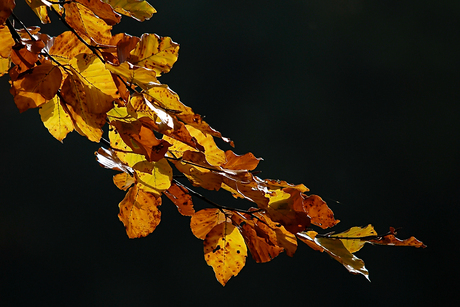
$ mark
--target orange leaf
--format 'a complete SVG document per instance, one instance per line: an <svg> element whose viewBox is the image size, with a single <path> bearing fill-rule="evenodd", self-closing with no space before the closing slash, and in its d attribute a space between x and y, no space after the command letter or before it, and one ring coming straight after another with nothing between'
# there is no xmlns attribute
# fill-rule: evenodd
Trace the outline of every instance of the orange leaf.
<svg viewBox="0 0 460 307"><path fill-rule="evenodd" d="M198 238L204 240L209 232L217 225L226 221L226 217L224 213L220 210L216 208L209 208L207 209L203 209L195 213L191 218L190 227L193 234Z"/></svg>
<svg viewBox="0 0 460 307"><path fill-rule="evenodd" d="M237 213L232 216L232 220L238 225L249 250L254 260L258 263L264 263L270 261L281 253L284 249L278 245L277 239L275 231L266 224L250 217L250 216Z"/></svg>
<svg viewBox="0 0 460 307"><path fill-rule="evenodd" d="M134 121L129 123L116 120L109 123L116 128L124 142L136 153L144 155L149 162L154 161L158 161L163 158L170 145L167 141L157 139L153 131L139 121Z"/></svg>
<svg viewBox="0 0 460 307"><path fill-rule="evenodd" d="M122 202L119 203L120 212L118 216L125 226L127 234L129 238L137 238L144 237L153 232L160 222L161 218L161 213L158 208L161 204L161 197L158 197L151 193L144 192L135 185L130 188Z"/></svg>
<svg viewBox="0 0 460 307"><path fill-rule="evenodd" d="M163 193L176 205L179 212L181 214L184 216L191 216L195 214L195 209L194 211L193 205L192 198L188 192L188 190L180 186L175 183L172 183L169 189L164 191Z"/></svg>
<svg viewBox="0 0 460 307"><path fill-rule="evenodd" d="M335 219L332 211L327 205L319 196L315 195L308 196L302 193L298 190L291 188L285 188L284 191L291 194L292 204L292 209L297 212L302 213L306 213L311 220L311 223L324 229L332 227L340 221Z"/></svg>
<svg viewBox="0 0 460 307"><path fill-rule="evenodd" d="M151 18L156 11L147 1L139 0L103 0L108 3L113 7L115 11L119 12L119 13L133 18L139 21L143 21Z"/></svg>
<svg viewBox="0 0 460 307"><path fill-rule="evenodd" d="M224 222L215 226L207 235L203 243L204 245L204 249L205 259L209 266L212 266L218 281L224 286L232 276L236 276L241 270L244 267L247 255L247 249L243 238L241 234L235 226L228 222Z"/></svg>
<svg viewBox="0 0 460 307"><path fill-rule="evenodd" d="M257 158L251 153L247 153L244 155L237 155L230 150L229 150L225 152L227 162L221 166L227 169L240 170L254 170L257 166L259 162L263 158Z"/></svg>
<svg viewBox="0 0 460 307"><path fill-rule="evenodd" d="M48 63L44 63L33 68L30 73L25 74L20 78L12 82L11 94L13 94L15 102L20 112L23 112L30 108L34 108L44 104L48 100L52 99L56 94L61 85L62 75L60 70L58 67Z"/></svg>
<svg viewBox="0 0 460 307"><path fill-rule="evenodd" d="M28 50L23 46L25 45L17 44L13 46L11 54L11 58L12 62L18 66L17 70L21 73L36 66L36 62L38 61L38 55L35 53L33 53Z"/></svg>
<svg viewBox="0 0 460 307"><path fill-rule="evenodd" d="M4 24L7 19L10 15L12 11L15 7L15 1L13 0L4 0L0 1L0 25Z"/></svg>
<svg viewBox="0 0 460 307"><path fill-rule="evenodd" d="M91 54L92 52L88 47L79 40L77 36L70 31L67 31L62 33L58 36L54 38L54 43L50 49L49 53L52 55L54 59L58 61L62 64L69 64L70 60L74 58L78 55L82 53L86 53Z"/></svg>
<svg viewBox="0 0 460 307"><path fill-rule="evenodd" d="M401 240L395 237L396 232L394 228L390 226L390 234L386 235L383 236L377 239L368 240L368 242L375 244L381 245L398 246L412 246L418 248L422 247L423 249L427 246L412 236L409 239Z"/></svg>

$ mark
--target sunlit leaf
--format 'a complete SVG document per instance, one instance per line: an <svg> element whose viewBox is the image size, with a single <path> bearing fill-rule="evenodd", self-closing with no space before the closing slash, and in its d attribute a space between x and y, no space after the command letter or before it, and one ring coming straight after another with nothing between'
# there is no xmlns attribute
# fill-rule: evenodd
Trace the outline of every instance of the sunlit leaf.
<svg viewBox="0 0 460 307"><path fill-rule="evenodd" d="M80 134L87 137L90 141L99 142L103 132L101 128L105 123L105 114L97 114L90 112L87 99L85 86L78 76L68 75L63 84L61 90L61 94L69 110L75 126L75 130Z"/></svg>
<svg viewBox="0 0 460 307"><path fill-rule="evenodd" d="M11 55L12 48L15 43L8 28L9 27L3 26L5 25L0 25L0 57L7 58Z"/></svg>
<svg viewBox="0 0 460 307"><path fill-rule="evenodd" d="M50 23L51 22L49 16L48 17L47 6L40 0L26 0L26 2L35 14L39 17L40 21L44 24Z"/></svg>
<svg viewBox="0 0 460 307"><path fill-rule="evenodd" d="M191 216L195 214L195 211L193 205L192 198L188 192L188 190L183 187L176 184L177 183L172 183L168 190L162 191L176 206L180 214L184 216Z"/></svg>
<svg viewBox="0 0 460 307"><path fill-rule="evenodd" d="M111 37L111 32L112 27L103 20L98 17L88 8L78 3L71 2L64 4L65 12L65 19L70 26L82 36L89 39L96 44L106 44L110 41Z"/></svg>
<svg viewBox="0 0 460 307"><path fill-rule="evenodd" d="M141 0L102 0L111 5L114 9L116 11L121 14L131 17L139 21L149 20L156 11L147 1Z"/></svg>
<svg viewBox="0 0 460 307"><path fill-rule="evenodd" d="M346 238L341 240L344 246L350 253L354 253L358 251L363 247L366 242L366 237L373 236L377 236L377 232L376 232L371 224L367 225L369 226L363 227L353 227L346 231L339 233L331 235L330 237L337 238ZM356 237L358 239L352 239Z"/></svg>
<svg viewBox="0 0 460 307"><path fill-rule="evenodd" d="M167 160L165 159L161 159L156 162L141 161L136 163L133 167L136 173L139 189L142 189L144 191L154 193L160 195L163 191L168 189L171 185L172 175L172 169Z"/></svg>
<svg viewBox="0 0 460 307"><path fill-rule="evenodd" d="M223 211L216 208L210 208L206 209L203 209L197 212L191 217L190 226L192 233L198 238L204 240L209 232L217 225L226 221L227 219Z"/></svg>
<svg viewBox="0 0 460 307"><path fill-rule="evenodd" d="M260 160L263 160L260 158L256 158L252 153L248 153L244 155L237 155L230 150L229 150L225 152L226 158L226 162L221 166L227 169L240 170L254 170L257 166Z"/></svg>
<svg viewBox="0 0 460 307"><path fill-rule="evenodd" d="M10 58L6 58L0 57L0 77L8 73L8 71L11 65L11 61Z"/></svg>
<svg viewBox="0 0 460 307"><path fill-rule="evenodd" d="M78 55L82 53L86 53L91 54L92 52L88 47L79 40L77 36L70 31L67 31L54 38L54 43L48 52L53 56L53 58L62 64L69 64L70 60L74 59Z"/></svg>
<svg viewBox="0 0 460 307"><path fill-rule="evenodd" d="M133 177L126 173L120 173L113 176L113 181L116 186L121 190L126 190L135 183L135 181Z"/></svg>
<svg viewBox="0 0 460 307"><path fill-rule="evenodd" d="M365 266L363 261L355 256L346 249L341 240L334 239L328 238L322 238L316 237L316 233L312 231L307 232L301 232L297 233L297 237L308 245L314 249L322 252L325 251L334 259L340 263L350 272L354 274L361 274L369 280L369 273Z"/></svg>
<svg viewBox="0 0 460 307"><path fill-rule="evenodd" d="M108 25L113 25L119 23L121 19L121 17L118 13L114 12L111 6L99 0L90 0L92 1L84 0L77 0L75 1L89 8L95 15L104 20Z"/></svg>
<svg viewBox="0 0 460 307"><path fill-rule="evenodd" d="M143 34L140 40L137 44L134 50L131 51L128 60L132 64L154 70L157 74L158 77L163 73L169 72L173 65L177 60L179 48L178 44L173 42L170 37L161 37L155 34Z"/></svg>
<svg viewBox="0 0 460 307"><path fill-rule="evenodd" d="M61 103L61 101L57 94L52 99L47 102L40 107L39 112L43 123L50 133L52 135L58 140L62 142L69 132L74 131L74 125L72 120L70 116L66 110Z"/></svg>
<svg viewBox="0 0 460 307"><path fill-rule="evenodd" d="M16 44L12 49L11 56L11 61L15 64L17 65L17 71L20 73L24 72L36 66L38 61L38 55L35 53L30 52L25 46Z"/></svg>
<svg viewBox="0 0 460 307"><path fill-rule="evenodd" d="M312 195L308 196L300 192L299 190L291 188L286 188L283 190L291 195L292 205L292 209L297 212L301 213L305 213L310 219L311 223L324 229L331 227L339 223L339 220L336 220L332 211L327 205L320 197L316 195Z"/></svg>
<svg viewBox="0 0 460 307"><path fill-rule="evenodd" d="M143 67L135 66L128 62L125 62L119 65L113 65L107 62L105 65L106 68L113 73L125 78L128 84L134 83L138 86L143 89L148 89L156 85L160 85L156 78L156 74L154 70Z"/></svg>
<svg viewBox="0 0 460 307"><path fill-rule="evenodd" d="M395 237L396 232L394 228L390 226L390 234L374 239L373 239L367 241L373 244L383 245L396 246L410 246L418 248L424 248L427 246L412 236L409 239L401 240Z"/></svg>
<svg viewBox="0 0 460 307"><path fill-rule="evenodd" d="M12 82L11 92L14 96L15 102L20 112L23 112L28 109L37 107L43 104L48 100L52 99L56 94L61 85L62 75L59 68L49 63L45 63L36 67L29 73L22 76L23 77Z"/></svg>
<svg viewBox="0 0 460 307"><path fill-rule="evenodd" d="M89 112L94 113L105 113L113 107L113 101L119 97L117 88L109 71L105 67L104 63L94 54L79 54L69 61L69 63L81 77L80 78L85 86L86 99Z"/></svg>
<svg viewBox="0 0 460 307"><path fill-rule="evenodd" d="M212 266L218 281L224 286L232 276L236 276L241 270L244 267L247 255L247 249L243 238L238 229L228 222L224 222L217 225L207 234L204 242L204 247L205 259L209 266Z"/></svg>
<svg viewBox="0 0 460 307"><path fill-rule="evenodd" d="M160 222L161 218L161 213L158 208L161 204L161 197L155 195L151 193L145 192L136 185L130 188L122 202L119 205L120 211L118 216L125 226L127 234L129 238L137 238L144 237L153 232Z"/></svg>
<svg viewBox="0 0 460 307"><path fill-rule="evenodd" d="M128 123L117 120L113 120L110 124L115 127L123 140L132 150L133 152L144 155L148 161L157 161L163 158L170 145L167 141L161 139L157 139L153 131L139 121L135 121Z"/></svg>
<svg viewBox="0 0 460 307"><path fill-rule="evenodd" d="M114 150L110 148L109 149L103 148L99 148L97 152L95 152L97 162L103 167L110 169L121 171L130 175L132 175L134 172L133 168L132 168L122 161L121 161Z"/></svg>

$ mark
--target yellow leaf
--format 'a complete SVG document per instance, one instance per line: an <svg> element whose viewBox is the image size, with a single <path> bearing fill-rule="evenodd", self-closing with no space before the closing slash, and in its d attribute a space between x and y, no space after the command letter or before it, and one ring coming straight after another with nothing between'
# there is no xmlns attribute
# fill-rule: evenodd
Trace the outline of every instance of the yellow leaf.
<svg viewBox="0 0 460 307"><path fill-rule="evenodd" d="M136 185L130 188L122 202L119 205L120 211L118 215L119 218L123 223L126 229L127 234L129 238L137 238L144 237L153 232L160 222L161 220L161 213L158 208L161 204L161 197L158 197L151 193L145 192Z"/></svg>
<svg viewBox="0 0 460 307"><path fill-rule="evenodd" d="M218 281L224 286L232 276L237 276L240 271L244 267L247 255L247 248L241 234L237 228L228 222L224 222L215 226L207 235L204 241L204 249L205 259L209 266L212 266Z"/></svg>
<svg viewBox="0 0 460 307"><path fill-rule="evenodd" d="M343 265L350 273L357 274L361 274L369 280L369 273L365 266L363 261L355 256L346 249L343 244L341 240L334 239L328 238L320 238L316 236L316 232L300 232L296 234L298 238L314 249L322 252L325 251L334 259Z"/></svg>
<svg viewBox="0 0 460 307"><path fill-rule="evenodd" d="M358 251L363 247L366 242L365 240L357 239L351 239L354 238L359 238L363 237L372 236L377 236L377 232L376 232L371 224L367 225L369 226L363 227L353 227L346 231L332 235L329 237L340 238L346 238L341 240L344 246L350 253L354 253Z"/></svg>
<svg viewBox="0 0 460 307"><path fill-rule="evenodd" d="M126 190L132 185L136 182L135 181L133 177L126 173L119 173L114 176L113 179L114 184L120 189L122 190Z"/></svg>
<svg viewBox="0 0 460 307"><path fill-rule="evenodd" d="M43 123L50 133L52 135L58 140L62 142L69 132L73 131L74 127L72 120L70 116L63 107L60 100L57 95L40 107L39 112Z"/></svg>
<svg viewBox="0 0 460 307"><path fill-rule="evenodd" d="M106 122L105 118L106 118L105 114L96 114L89 111L88 102L86 97L87 93L85 86L79 79L78 76L68 75L63 84L61 90L61 94L70 112L71 117L74 120L75 130L80 134L87 137L90 141L99 142L103 132L101 128Z"/></svg>
<svg viewBox="0 0 460 307"><path fill-rule="evenodd" d="M106 68L113 73L125 78L128 84L133 83L145 90L146 90L154 86L160 86L160 84L156 78L157 75L155 71L151 69L143 67L135 66L128 62L124 62L119 65L113 65L109 63L105 64Z"/></svg>
<svg viewBox="0 0 460 307"><path fill-rule="evenodd" d="M6 58L0 57L0 77L7 73L11 65L11 61L10 58Z"/></svg>
<svg viewBox="0 0 460 307"><path fill-rule="evenodd" d="M39 18L43 24L46 24L51 22L47 12L47 7L43 3L41 0L26 0L26 2L32 10Z"/></svg>
<svg viewBox="0 0 460 307"><path fill-rule="evenodd" d="M62 64L69 64L70 61L78 55L82 53L86 53L91 54L92 52L88 47L79 40L77 36L70 31L67 31L54 38L54 43L49 52L53 57L57 61Z"/></svg>
<svg viewBox="0 0 460 307"><path fill-rule="evenodd" d="M117 12L124 15L129 16L139 21L149 20L156 11L147 1L139 0L102 0L111 5L114 9Z"/></svg>
<svg viewBox="0 0 460 307"><path fill-rule="evenodd" d="M172 169L167 160L164 158L156 162L141 161L136 163L133 167L136 173L139 189L142 189L144 191L154 193L160 195L163 191L168 189L171 185L172 175Z"/></svg>
<svg viewBox="0 0 460 307"><path fill-rule="evenodd" d="M96 44L106 44L110 42L111 36L111 32L112 27L107 24L104 20L99 18L88 8L78 3L71 2L64 4L65 12L65 19L70 26L82 36L89 39Z"/></svg>
<svg viewBox="0 0 460 307"><path fill-rule="evenodd" d="M104 20L108 25L113 25L119 23L121 19L120 15L114 12L111 6L105 3L100 0L94 0L90 1L86 0L76 0L76 1L90 9L92 12L100 18Z"/></svg>
<svg viewBox="0 0 460 307"><path fill-rule="evenodd" d="M128 61L135 65L154 70L156 73L157 77L164 73L169 72L173 65L177 60L178 57L179 45L175 43L168 37L161 37L155 34L143 34L140 41L136 45L135 49L130 52L131 55L128 57Z"/></svg>
<svg viewBox="0 0 460 307"><path fill-rule="evenodd" d="M203 209L197 212L191 217L190 226L192 233L198 238L204 240L209 232L217 225L226 221L226 217L224 213L220 210L216 208L209 208L207 209Z"/></svg>
<svg viewBox="0 0 460 307"><path fill-rule="evenodd" d="M0 25L0 57L7 58L10 56L12 48L15 43L7 26L3 25Z"/></svg>
<svg viewBox="0 0 460 307"><path fill-rule="evenodd" d="M105 67L104 63L94 54L79 54L69 61L69 63L81 77L80 79L85 86L86 98L89 113L105 113L113 107L113 101L119 97L117 88L114 82L111 74Z"/></svg>

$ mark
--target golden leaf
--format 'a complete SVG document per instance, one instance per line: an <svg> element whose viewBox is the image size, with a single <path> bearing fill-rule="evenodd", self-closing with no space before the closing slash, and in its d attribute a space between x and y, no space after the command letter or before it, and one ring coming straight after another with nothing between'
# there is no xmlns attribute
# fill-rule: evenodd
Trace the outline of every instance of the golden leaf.
<svg viewBox="0 0 460 307"><path fill-rule="evenodd" d="M78 55L82 53L86 53L91 54L92 52L88 47L79 40L77 36L70 31L67 31L54 38L54 43L49 51L50 55L61 64L69 64L70 60L74 59Z"/></svg>
<svg viewBox="0 0 460 307"><path fill-rule="evenodd" d="M179 45L171 40L169 37L161 37L155 34L143 34L135 49L130 52L130 55L127 60L132 64L154 70L158 78L163 73L169 72L173 65L177 60L178 57Z"/></svg>
<svg viewBox="0 0 460 307"><path fill-rule="evenodd" d="M58 140L62 142L69 132L74 131L74 126L72 120L70 116L64 108L61 103L60 99L57 94L50 100L44 104L40 106L39 112L43 123L50 133L52 135Z"/></svg>
<svg viewBox="0 0 460 307"><path fill-rule="evenodd" d="M191 217L190 226L192 233L198 238L204 240L209 232L217 225L226 221L227 219L226 215L220 210L216 208L209 208L207 209L203 209L197 212Z"/></svg>
<svg viewBox="0 0 460 307"><path fill-rule="evenodd" d="M86 98L88 111L92 113L105 113L113 107L113 101L119 98L117 87L114 82L111 74L105 67L104 63L94 54L79 54L69 61L69 63L81 77L79 78L85 86Z"/></svg>
<svg viewBox="0 0 460 307"><path fill-rule="evenodd" d="M0 57L0 77L8 73L9 69L11 65L11 61L10 58L4 58Z"/></svg>
<svg viewBox="0 0 460 307"><path fill-rule="evenodd" d="M232 276L236 276L241 270L244 267L247 255L247 249L243 238L241 234L235 226L228 222L217 224L207 235L203 243L204 245L204 249L205 259L209 266L212 266L218 281L224 286Z"/></svg>
<svg viewBox="0 0 460 307"><path fill-rule="evenodd" d="M171 185L172 175L172 169L167 160L163 158L156 162L141 161L134 164L133 169L135 170L137 178L137 186L144 191L154 193L161 196L161 192L168 189Z"/></svg>
<svg viewBox="0 0 460 307"><path fill-rule="evenodd" d="M15 43L8 28L4 25L0 25L0 57L7 58L11 55L12 48Z"/></svg>
<svg viewBox="0 0 460 307"><path fill-rule="evenodd" d="M156 78L156 73L154 70L143 67L135 66L128 62L125 62L119 65L113 65L109 63L105 64L106 69L113 73L125 78L128 84L134 83L141 88L145 90L150 88L156 85L160 85Z"/></svg>
<svg viewBox="0 0 460 307"><path fill-rule="evenodd" d="M85 6L89 9L96 15L100 18L104 20L108 25L113 25L119 23L121 19L121 17L118 13L114 12L111 6L110 5L99 0L94 0L90 1L86 0L77 0L75 1Z"/></svg>
<svg viewBox="0 0 460 307"><path fill-rule="evenodd" d="M350 253L354 253L358 251L363 247L366 242L365 237L372 236L377 236L377 232L376 232L371 224L367 225L369 226L363 227L353 227L343 232L332 235L330 237L341 239L339 238L346 238L341 240L344 246ZM364 238L362 239L350 239L352 238Z"/></svg>
<svg viewBox="0 0 460 307"><path fill-rule="evenodd" d="M341 240L334 239L328 238L320 238L315 235L318 233L311 231L307 232L301 232L297 233L297 237L308 245L314 249L322 252L325 251L334 259L340 263L350 272L354 274L361 274L369 280L369 273L365 266L363 261L355 256L346 249L343 244Z"/></svg>
<svg viewBox="0 0 460 307"><path fill-rule="evenodd" d="M123 223L126 229L127 234L129 238L137 238L144 237L153 232L160 222L161 220L161 213L158 208L161 204L161 198L151 193L145 192L136 185L130 188L125 197L119 205L120 211L118 215L119 218Z"/></svg>
<svg viewBox="0 0 460 307"><path fill-rule="evenodd" d="M126 173L119 173L114 176L113 177L113 181L114 183L118 188L122 190L126 190L132 185L136 182L135 181L133 177Z"/></svg>
<svg viewBox="0 0 460 307"><path fill-rule="evenodd" d="M43 24L46 24L51 22L49 16L48 17L47 6L40 0L26 0L26 2L32 10L39 18Z"/></svg>
<svg viewBox="0 0 460 307"><path fill-rule="evenodd" d="M90 9L78 3L71 2L64 4L65 12L65 19L67 22L79 35L89 39L95 44L106 44L110 41L111 37L111 32L112 27L106 23L103 19L98 18Z"/></svg>
<svg viewBox="0 0 460 307"><path fill-rule="evenodd" d="M109 4L113 7L115 11L119 13L133 18L139 21L149 20L156 11L147 1L141 0L102 0Z"/></svg>
<svg viewBox="0 0 460 307"><path fill-rule="evenodd" d="M78 76L68 75L63 84L61 90L61 94L67 106L71 116L74 122L75 130L80 134L87 137L90 141L99 142L103 132L101 128L105 123L105 114L99 114L91 113L89 110L85 85L80 80Z"/></svg>

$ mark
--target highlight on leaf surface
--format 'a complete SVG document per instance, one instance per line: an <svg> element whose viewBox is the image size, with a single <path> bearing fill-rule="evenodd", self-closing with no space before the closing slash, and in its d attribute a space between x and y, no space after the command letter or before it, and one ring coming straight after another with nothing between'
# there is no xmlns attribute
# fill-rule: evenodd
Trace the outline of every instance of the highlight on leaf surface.
<svg viewBox="0 0 460 307"><path fill-rule="evenodd" d="M241 234L235 226L228 222L225 222L218 224L209 231L203 243L204 247L205 260L214 270L217 279L224 287L230 278L237 275L245 265L247 254L247 249L243 238Z"/></svg>

